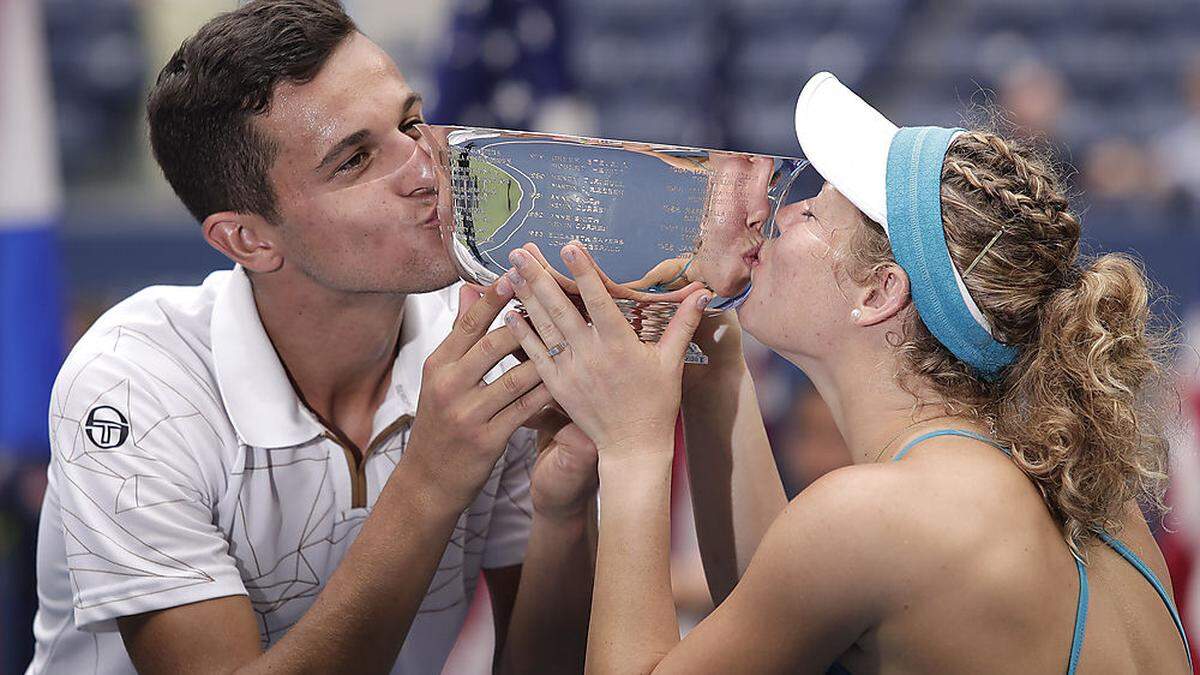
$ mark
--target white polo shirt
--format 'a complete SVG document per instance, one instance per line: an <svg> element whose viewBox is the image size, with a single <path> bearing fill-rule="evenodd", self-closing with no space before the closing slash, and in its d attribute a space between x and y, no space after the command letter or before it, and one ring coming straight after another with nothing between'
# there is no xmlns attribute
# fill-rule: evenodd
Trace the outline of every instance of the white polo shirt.
<svg viewBox="0 0 1200 675"><path fill-rule="evenodd" d="M374 417L373 439L361 466L298 398L262 326L245 272L239 268L213 273L198 287L150 287L107 311L75 346L57 378L50 407L51 466L38 537L38 611L34 624L36 650L29 673L135 672L116 626L115 618L230 595L249 595L264 648L277 641L305 613L351 545L405 448L418 400L423 362L450 331L457 306L457 286L407 298L399 348L386 398ZM518 430L476 501L462 514L392 672L424 675L439 672L462 626L481 569L521 564L531 523L529 480L535 443L532 431Z"/></svg>

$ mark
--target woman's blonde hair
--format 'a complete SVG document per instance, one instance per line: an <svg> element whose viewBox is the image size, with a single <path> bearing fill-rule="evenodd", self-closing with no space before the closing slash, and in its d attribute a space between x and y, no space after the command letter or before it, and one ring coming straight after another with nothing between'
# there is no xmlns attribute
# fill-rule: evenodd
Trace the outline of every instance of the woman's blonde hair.
<svg viewBox="0 0 1200 675"><path fill-rule="evenodd" d="M1141 266L1131 257L1109 253L1089 262L1079 261L1080 221L1070 210L1061 182L1047 156L1028 141L1007 140L992 132L972 131L959 135L951 144L943 165L941 189L943 224L951 257L960 272L971 264L999 230L1000 235L963 281L1002 342L1020 348L1020 357L994 383L983 380L934 338L911 305L900 335L891 336L902 358L901 384L912 391L911 377L929 383L942 400L952 414L964 415L990 425L998 441L1011 448L1013 461L1036 483L1053 515L1062 523L1067 542L1078 555L1097 528L1116 529L1131 499L1162 512L1167 458L1163 413L1178 407L1178 397L1171 406L1166 333L1152 326L1149 285ZM886 237L879 225L855 228L843 253L851 275L861 283L882 264L894 260Z"/></svg>

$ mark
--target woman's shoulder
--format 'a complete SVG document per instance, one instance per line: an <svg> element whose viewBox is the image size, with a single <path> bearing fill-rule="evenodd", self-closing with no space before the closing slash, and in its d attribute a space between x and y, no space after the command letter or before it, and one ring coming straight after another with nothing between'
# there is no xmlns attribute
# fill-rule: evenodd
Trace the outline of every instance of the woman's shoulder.
<svg viewBox="0 0 1200 675"><path fill-rule="evenodd" d="M827 473L796 496L780 517L779 527L804 530L809 522L824 523L840 555L864 555L886 560L887 570L908 567L913 574L928 566L929 561L976 555L999 528L1016 527L1048 517L1037 490L1006 457L954 455L954 446L967 439L937 439L930 440L951 451L945 458L929 455L915 456L902 461L849 466Z"/></svg>

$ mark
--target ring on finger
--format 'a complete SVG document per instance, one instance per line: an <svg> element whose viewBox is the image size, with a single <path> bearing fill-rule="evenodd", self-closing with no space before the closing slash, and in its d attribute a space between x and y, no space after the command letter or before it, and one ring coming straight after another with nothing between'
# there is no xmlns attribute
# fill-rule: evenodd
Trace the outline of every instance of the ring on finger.
<svg viewBox="0 0 1200 675"><path fill-rule="evenodd" d="M547 349L547 355L552 358L567 350L569 344L565 341L560 341Z"/></svg>

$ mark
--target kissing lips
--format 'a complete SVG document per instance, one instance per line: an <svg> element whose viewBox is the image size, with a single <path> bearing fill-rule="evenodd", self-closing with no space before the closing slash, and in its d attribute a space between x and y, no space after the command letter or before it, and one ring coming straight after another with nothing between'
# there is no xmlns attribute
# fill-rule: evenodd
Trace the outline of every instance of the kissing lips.
<svg viewBox="0 0 1200 675"><path fill-rule="evenodd" d="M753 248L741 257L747 266L752 268L758 266L759 262L759 253L762 247L762 241L753 247Z"/></svg>

